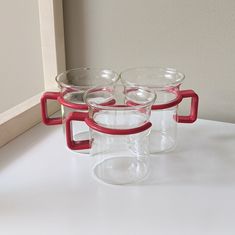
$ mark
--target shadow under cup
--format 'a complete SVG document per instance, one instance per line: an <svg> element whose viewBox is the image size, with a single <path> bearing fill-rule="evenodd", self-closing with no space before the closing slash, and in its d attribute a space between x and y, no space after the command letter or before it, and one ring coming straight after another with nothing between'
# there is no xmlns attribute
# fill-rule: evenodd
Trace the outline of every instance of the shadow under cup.
<svg viewBox="0 0 235 235"><path fill-rule="evenodd" d="M108 69L90 68L83 67L65 71L56 77L56 81L60 89L60 92L45 92L42 97L41 101L42 119L45 125L56 125L63 124L63 129L65 133L65 121L68 116L71 112L77 111L87 113L88 111L88 107L83 100L83 96L85 92L89 89L98 85L110 85L115 83L118 79L118 74L113 71ZM85 140L89 138L89 129L85 123L74 123L74 134L73 138L77 141ZM53 100L58 101L61 106L61 117L51 118L49 117L47 111L47 100ZM89 150L78 150L75 152L84 153L89 153Z"/></svg>

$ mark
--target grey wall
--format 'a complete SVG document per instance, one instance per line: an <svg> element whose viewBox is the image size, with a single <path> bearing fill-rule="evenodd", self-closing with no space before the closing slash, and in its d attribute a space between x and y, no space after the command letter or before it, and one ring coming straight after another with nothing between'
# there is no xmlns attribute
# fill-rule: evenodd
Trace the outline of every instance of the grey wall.
<svg viewBox="0 0 235 235"><path fill-rule="evenodd" d="M147 65L154 65L174 67L187 74L183 88L193 88L200 95L200 106L199 117L207 119L235 122L235 5L235 0L229 0L145 0L101 0L97 1L91 0L64 0L64 15L66 50L67 68L83 66L111 67L119 72L128 67Z"/></svg>
<svg viewBox="0 0 235 235"><path fill-rule="evenodd" d="M0 45L0 57L1 73L0 80L1 84L0 101L0 113L5 111L33 96L43 91L44 87L42 60L40 36L39 16L38 9L38 0L30 0L16 1L10 0L8 1L1 1L0 8L0 26L1 30Z"/></svg>

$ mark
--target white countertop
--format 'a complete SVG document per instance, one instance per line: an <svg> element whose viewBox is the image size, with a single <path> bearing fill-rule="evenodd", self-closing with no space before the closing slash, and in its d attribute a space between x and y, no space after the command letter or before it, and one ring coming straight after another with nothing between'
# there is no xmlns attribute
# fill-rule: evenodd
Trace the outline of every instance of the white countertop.
<svg viewBox="0 0 235 235"><path fill-rule="evenodd" d="M0 149L0 235L27 234L34 235L75 235L141 235L166 235L171 234L178 235L200 235L205 234L222 235L235 235L235 125L227 123L199 120L194 124L179 124L179 143L175 151L167 154L160 154L152 160L152 173L148 181L139 185L125 186L113 186L100 183L93 178L91 172L92 158L81 156L70 151L65 146L63 134L61 127L51 127L38 125Z"/></svg>

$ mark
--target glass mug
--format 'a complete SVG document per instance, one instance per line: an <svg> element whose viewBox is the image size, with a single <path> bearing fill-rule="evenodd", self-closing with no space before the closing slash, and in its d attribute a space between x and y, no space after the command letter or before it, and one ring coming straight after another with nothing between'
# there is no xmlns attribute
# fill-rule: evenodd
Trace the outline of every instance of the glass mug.
<svg viewBox="0 0 235 235"><path fill-rule="evenodd" d="M149 67L141 67L126 70L121 73L120 77L122 84L126 87L133 86L148 87L155 90L158 98L152 107L152 111L150 120L153 124L150 136L150 152L151 154L173 150L176 145L177 139L177 123L192 123L197 120L198 106L198 95L192 90L180 90L180 86L182 83L185 77L184 75L176 70L171 68ZM178 106L184 98L191 98L191 105L190 114L187 116L178 115Z"/></svg>
<svg viewBox="0 0 235 235"><path fill-rule="evenodd" d="M118 79L118 74L111 70L107 69L91 68L82 67L65 71L56 77L56 81L60 89L60 92L46 92L42 95L41 100L41 110L43 123L47 125L53 125L64 124L66 118L69 114L71 112L78 110L81 112L86 112L87 114L88 107L83 100L83 96L86 91L91 88L100 85L106 85L115 83ZM61 116L53 118L49 117L47 111L47 100L54 100L58 101L61 106ZM89 138L89 131L88 127L84 123L81 130L81 126L78 127L74 126L74 139L81 140ZM86 151L79 151L77 152L88 153L87 149ZM65 130L65 125L63 125L63 129Z"/></svg>
<svg viewBox="0 0 235 235"><path fill-rule="evenodd" d="M94 175L100 180L106 183L120 185L134 183L142 180L149 174L149 136L151 124L149 121L151 111L151 107L155 100L156 96L152 89L132 87L127 89L123 89L119 86L112 87L107 86L105 87L94 88L87 91L84 96L85 101L88 106L89 112L86 114L78 112L74 112L69 114L66 120L66 134L68 147L73 150L90 149L90 154L94 159L95 162L93 170ZM80 141L73 140L73 125L75 121L83 121L89 126L90 132L90 140ZM129 106L128 102L135 102L135 106Z"/></svg>

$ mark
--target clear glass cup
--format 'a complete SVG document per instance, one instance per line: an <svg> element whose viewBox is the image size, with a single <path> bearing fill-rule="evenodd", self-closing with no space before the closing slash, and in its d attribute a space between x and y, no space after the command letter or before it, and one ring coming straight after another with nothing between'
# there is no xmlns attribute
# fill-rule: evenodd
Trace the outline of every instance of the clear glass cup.
<svg viewBox="0 0 235 235"><path fill-rule="evenodd" d="M133 87L125 89L119 86L112 87L107 86L90 89L86 92L84 96L85 101L89 108L89 113L87 116L82 113L77 112L71 113L66 120L66 134L68 147L72 149L79 149L90 148L90 155L93 157L95 162L93 171L96 178L106 183L113 184L128 184L137 182L144 179L149 174L149 136L151 124L149 121L151 111L151 107L155 100L156 96L152 90ZM73 138L73 124L75 121L84 121L89 126L90 132L90 140L82 142L76 142ZM128 105L133 102L136 105Z"/></svg>
<svg viewBox="0 0 235 235"><path fill-rule="evenodd" d="M192 123L197 120L198 106L198 95L192 90L180 90L180 86L185 78L184 74L176 70L171 68L149 67L141 67L139 68L134 68L123 71L120 75L120 79L122 83L125 87L137 86L142 87L147 87L155 90L157 97L155 103L152 107L152 111L150 120L153 124L150 136L150 153L152 154L169 151L173 150L176 145L177 141L177 123ZM178 106L183 98L191 98L191 103L190 114L187 116L183 116L178 114Z"/></svg>
<svg viewBox="0 0 235 235"><path fill-rule="evenodd" d="M87 113L88 107L84 102L83 97L84 93L89 89L96 86L114 84L118 79L118 74L112 70L106 69L92 68L82 67L65 71L57 76L56 81L60 89L60 92L46 92L42 95L41 100L42 119L45 125L53 125L64 124L65 120L69 113L77 110L81 112ZM49 117L47 113L47 100L55 100L59 102L61 106L61 116L54 118ZM89 129L85 123L82 126L82 130L80 124L78 128L78 126L74 125L74 136L73 138L77 141L81 141L89 138ZM76 152L88 153L88 150L81 151ZM65 125L62 126L65 127ZM62 129L65 130L65 128Z"/></svg>

